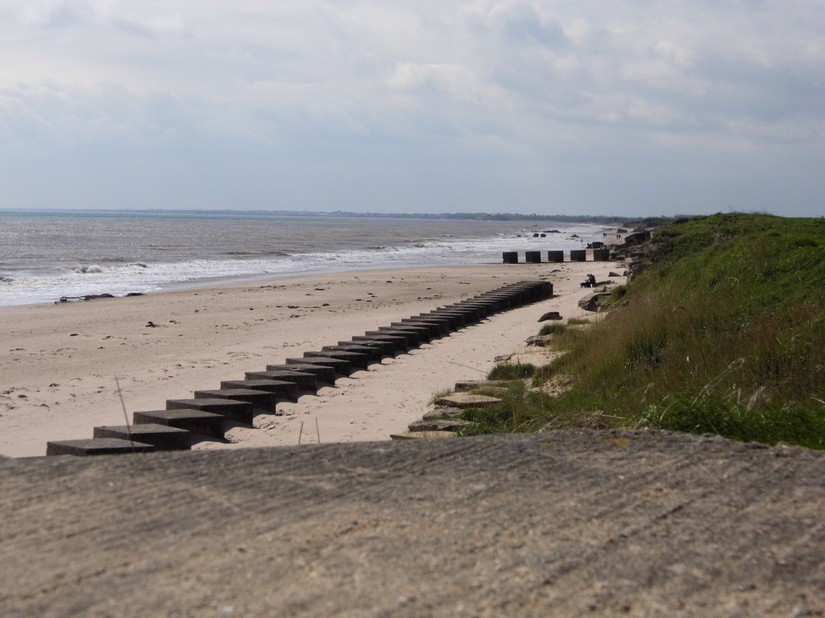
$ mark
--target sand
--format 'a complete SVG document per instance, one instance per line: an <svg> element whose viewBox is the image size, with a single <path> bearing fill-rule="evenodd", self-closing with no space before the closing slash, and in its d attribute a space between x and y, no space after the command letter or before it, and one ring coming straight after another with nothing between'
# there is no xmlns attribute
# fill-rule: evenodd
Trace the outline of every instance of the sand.
<svg viewBox="0 0 825 618"><path fill-rule="evenodd" d="M578 285L592 271L599 281L608 280L610 271L623 272L621 264L591 263L492 265L365 271L296 277L132 297L0 309L0 455L16 457L44 455L47 441L91 437L94 425L125 425L121 394L131 423L134 411L163 409L167 399L192 397L193 391L219 388L221 380L242 379L245 373L342 341L397 320L521 280L549 280L555 287L554 299L504 313L338 381L292 403L279 404L277 414L255 416L254 427L234 426L227 433L230 444L201 440L193 448L205 449L284 445L339 442L386 440L423 415L434 394L451 388L457 380L483 378L501 355L526 352L525 339L539 331L538 317L547 311L559 311L565 319L585 314L576 303L590 291Z"/></svg>

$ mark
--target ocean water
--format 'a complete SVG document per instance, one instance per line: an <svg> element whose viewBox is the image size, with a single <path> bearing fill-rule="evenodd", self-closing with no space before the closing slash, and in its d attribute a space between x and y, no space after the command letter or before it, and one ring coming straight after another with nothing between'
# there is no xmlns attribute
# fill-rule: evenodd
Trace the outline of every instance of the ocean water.
<svg viewBox="0 0 825 618"><path fill-rule="evenodd" d="M461 220L226 214L102 212L0 212L0 306L23 305L107 293L117 296L207 285L222 281L377 268L500 263L503 251L514 251L582 248L590 241L602 239L602 228L597 225ZM544 238L532 234L547 231Z"/></svg>

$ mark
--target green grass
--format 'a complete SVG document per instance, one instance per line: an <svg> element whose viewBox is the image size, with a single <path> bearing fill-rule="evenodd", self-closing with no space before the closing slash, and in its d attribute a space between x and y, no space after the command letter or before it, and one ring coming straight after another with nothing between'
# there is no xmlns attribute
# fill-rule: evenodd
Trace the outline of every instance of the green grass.
<svg viewBox="0 0 825 618"><path fill-rule="evenodd" d="M486 377L490 380L516 380L531 377L535 373L536 368L533 364L527 363L502 363L493 368Z"/></svg>
<svg viewBox="0 0 825 618"><path fill-rule="evenodd" d="M564 333L567 327L565 324L554 322L553 323L549 323L542 326L539 332L540 336L554 335Z"/></svg>
<svg viewBox="0 0 825 618"><path fill-rule="evenodd" d="M531 431L546 426L588 425L596 414L604 426L654 427L703 433L710 432L740 440L752 440L770 444L785 442L817 448L825 447L825 253L825 219L791 219L760 215L729 214L685 220L657 231L651 266L628 285L613 289L608 316L585 329L561 328L553 342L568 353L532 374L534 387L563 374L575 376L574 387L557 398L524 396L509 403L517 410L500 411L485 419L485 430L494 430L498 418L503 431Z"/></svg>

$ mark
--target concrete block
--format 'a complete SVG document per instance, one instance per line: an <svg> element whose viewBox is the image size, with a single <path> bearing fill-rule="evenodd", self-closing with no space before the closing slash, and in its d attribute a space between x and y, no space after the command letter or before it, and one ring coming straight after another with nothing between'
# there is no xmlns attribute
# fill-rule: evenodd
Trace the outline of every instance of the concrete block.
<svg viewBox="0 0 825 618"><path fill-rule="evenodd" d="M310 373L316 377L316 387L320 384L334 384L336 377L335 369L333 367L311 363L306 363L302 364L295 364L289 365L285 364L267 365L266 371L290 371L302 373Z"/></svg>
<svg viewBox="0 0 825 618"><path fill-rule="evenodd" d="M273 398L274 402L273 406L281 401L296 401L299 395L299 386L294 382L282 380L258 379L246 379L244 380L229 380L221 382L221 389L251 389L255 391L262 391L268 393Z"/></svg>
<svg viewBox="0 0 825 618"><path fill-rule="evenodd" d="M480 319L484 318L501 311L508 305L508 296L497 296L485 297L473 299L459 303L456 306L461 309L469 307L474 308L478 313Z"/></svg>
<svg viewBox="0 0 825 618"><path fill-rule="evenodd" d="M551 250L547 252L547 258L549 263L560 263L564 262L564 250Z"/></svg>
<svg viewBox="0 0 825 618"><path fill-rule="evenodd" d="M420 314L416 317L433 318L446 321L450 332L452 332L464 327L467 321L467 318L465 314L461 312L454 312L447 310L434 310L429 312Z"/></svg>
<svg viewBox="0 0 825 618"><path fill-rule="evenodd" d="M330 358L349 361L353 367L357 368L366 369L371 364L371 360L367 354L356 352L350 352L341 350L327 351L320 350L316 351L308 351L304 353L304 358Z"/></svg>
<svg viewBox="0 0 825 618"><path fill-rule="evenodd" d="M468 392L459 392L439 398L434 402L436 406L453 407L464 409L471 408L487 408L502 402L499 398L475 394Z"/></svg>
<svg viewBox="0 0 825 618"><path fill-rule="evenodd" d="M570 250L570 262L585 262L586 260L587 251L584 249L580 250Z"/></svg>
<svg viewBox="0 0 825 618"><path fill-rule="evenodd" d="M352 340L357 343L362 342L376 341L383 343L387 343L392 345L395 353L403 353L408 351L409 347L408 348L407 338L401 335L361 335L352 337Z"/></svg>
<svg viewBox="0 0 825 618"><path fill-rule="evenodd" d="M518 264L518 252L502 252L502 259L504 264Z"/></svg>
<svg viewBox="0 0 825 618"><path fill-rule="evenodd" d="M346 343L347 342L336 345L331 345L323 346L321 351L325 352L329 351L336 352L341 351L350 352L354 352L366 355L368 361L378 363L386 356L381 348L373 346L368 346L356 344L352 342Z"/></svg>
<svg viewBox="0 0 825 618"><path fill-rule="evenodd" d="M356 370L353 368L352 363L346 360L327 357L314 357L312 358L286 358L285 364L290 365L311 364L315 364L323 366L332 367L338 376L348 376Z"/></svg>
<svg viewBox="0 0 825 618"><path fill-rule="evenodd" d="M447 336L453 332L452 321L450 316L424 315L420 315L400 320L402 324L411 324L422 323L435 325L436 328L433 330L433 334L438 337Z"/></svg>
<svg viewBox="0 0 825 618"><path fill-rule="evenodd" d="M422 341L417 332L404 330L392 329L388 327L379 327L379 329L374 331L368 331L364 334L367 336L374 335L388 335L404 337L407 343L408 349L419 347Z"/></svg>
<svg viewBox="0 0 825 618"><path fill-rule="evenodd" d="M272 392L244 387L223 388L216 390L201 390L193 392L196 399L206 399L211 398L224 399L248 402L256 409L269 413L274 413L277 400L276 395Z"/></svg>
<svg viewBox="0 0 825 618"><path fill-rule="evenodd" d="M459 418L464 414L464 410L454 407L446 407L436 406L429 410L422 416L422 420L448 419Z"/></svg>
<svg viewBox="0 0 825 618"><path fill-rule="evenodd" d="M449 431L419 431L415 432L410 432L399 434L390 434L390 438L394 440L411 440L415 439L424 440L431 440L447 438L456 438L456 433Z"/></svg>
<svg viewBox="0 0 825 618"><path fill-rule="evenodd" d="M166 404L166 408L170 410L181 409L194 409L219 414L229 419L251 425L254 415L254 410L252 405L246 402L226 399L211 398L197 399L187 399L167 400Z"/></svg>
<svg viewBox="0 0 825 618"><path fill-rule="evenodd" d="M94 438L90 439L55 441L47 442L46 456L68 455L79 456L90 456L116 454L126 454L151 452L155 450L152 445L113 438Z"/></svg>
<svg viewBox="0 0 825 618"><path fill-rule="evenodd" d="M172 410L160 410L135 412L133 416L134 426L142 424L159 424L186 430L195 435L203 435L224 439L224 419L222 415L195 409L174 409Z"/></svg>
<svg viewBox="0 0 825 618"><path fill-rule="evenodd" d="M463 326L465 326L476 323L482 319L487 315L487 310L478 305L472 304L455 304L434 311L439 315L454 315L461 316L464 321Z"/></svg>
<svg viewBox="0 0 825 618"><path fill-rule="evenodd" d="M192 434L186 430L154 423L147 424L135 424L131 426L98 426L93 429L93 438L114 438L129 441L133 441L151 445L158 451L175 450L191 450L191 440Z"/></svg>
<svg viewBox="0 0 825 618"><path fill-rule="evenodd" d="M299 391L304 391L315 392L317 387L317 379L314 374L289 370L282 370L268 371L249 371L244 373L247 380L272 380L290 382L296 384Z"/></svg>
<svg viewBox="0 0 825 618"><path fill-rule="evenodd" d="M442 330L443 328L442 324L432 321L428 321L424 318L420 319L406 318L398 322L390 325L397 325L403 328L408 327L412 327L416 328L423 327L429 336L431 340L440 338L443 334Z"/></svg>
<svg viewBox="0 0 825 618"><path fill-rule="evenodd" d="M412 423L408 426L409 432L430 431L458 431L473 426L475 423L458 419L435 419L431 420L420 420Z"/></svg>
<svg viewBox="0 0 825 618"><path fill-rule="evenodd" d="M525 263L541 263L541 251L525 251Z"/></svg>
<svg viewBox="0 0 825 618"><path fill-rule="evenodd" d="M468 391L483 388L496 388L505 387L512 382L504 380L460 380L455 383L454 388L455 391Z"/></svg>
<svg viewBox="0 0 825 618"><path fill-rule="evenodd" d="M397 355L396 347L393 341L373 339L372 340L354 341L342 341L338 342L338 346L345 346L355 344L355 345L366 346L380 351L382 358L387 357L393 357Z"/></svg>
<svg viewBox="0 0 825 618"><path fill-rule="evenodd" d="M404 325L398 322L396 323L392 323L387 327L379 327L379 330L386 328L394 331L414 333L418 338L419 344L428 342L432 339L428 328L421 326Z"/></svg>

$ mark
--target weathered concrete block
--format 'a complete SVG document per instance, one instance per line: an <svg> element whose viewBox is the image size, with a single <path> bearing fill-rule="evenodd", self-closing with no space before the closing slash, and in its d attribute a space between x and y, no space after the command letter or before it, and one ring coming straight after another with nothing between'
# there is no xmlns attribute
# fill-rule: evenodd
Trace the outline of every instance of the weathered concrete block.
<svg viewBox="0 0 825 618"><path fill-rule="evenodd" d="M443 336L443 324L435 321L430 321L425 318L406 318L394 324L398 324L402 328L411 326L416 328L421 327L425 328L430 339L437 339Z"/></svg>
<svg viewBox="0 0 825 618"><path fill-rule="evenodd" d="M570 250L570 262L582 262L586 261L587 252L584 248L580 250Z"/></svg>
<svg viewBox="0 0 825 618"><path fill-rule="evenodd" d="M457 391L467 391L482 388L494 388L507 387L508 381L504 380L460 380L455 383L454 388Z"/></svg>
<svg viewBox="0 0 825 618"><path fill-rule="evenodd" d="M203 435L224 439L224 419L222 415L195 409L174 409L172 410L136 411L133 416L134 426L141 424L159 424L186 430L195 435Z"/></svg>
<svg viewBox="0 0 825 618"><path fill-rule="evenodd" d="M320 384L334 384L336 377L336 373L334 368L329 366L311 363L295 364L289 365L284 363L276 365L267 365L266 371L290 371L302 373L310 373L316 377L316 387Z"/></svg>
<svg viewBox="0 0 825 618"><path fill-rule="evenodd" d="M394 322L389 325L389 328L398 329L398 330L414 332L418 335L421 342L429 342L433 337L430 330L430 327L426 325L420 325L406 324L399 322Z"/></svg>
<svg viewBox="0 0 825 618"><path fill-rule="evenodd" d="M502 259L504 264L518 264L518 252L502 252Z"/></svg>
<svg viewBox="0 0 825 618"><path fill-rule="evenodd" d="M459 392L438 398L434 403L439 406L452 407L465 409L468 408L483 408L492 406L502 402L499 398L475 394L467 392Z"/></svg>
<svg viewBox="0 0 825 618"><path fill-rule="evenodd" d="M346 360L327 357L312 357L310 358L288 358L284 361L287 365L306 364L315 364L334 368L335 374L341 376L348 376L356 370L353 368L352 363Z"/></svg>
<svg viewBox="0 0 825 618"><path fill-rule="evenodd" d="M353 367L365 369L371 364L371 360L367 354L358 352L353 352L340 350L326 351L309 351L304 353L304 359L313 357L330 358L349 361Z"/></svg>
<svg viewBox="0 0 825 618"><path fill-rule="evenodd" d="M116 454L126 454L151 452L155 450L152 445L113 438L94 438L90 439L57 441L47 442L46 456L66 455L81 456L90 456Z"/></svg>
<svg viewBox="0 0 825 618"><path fill-rule="evenodd" d="M392 329L388 327L379 327L379 330L369 331L365 332L365 336L398 336L403 337L406 342L407 348L410 349L416 348L422 343L417 333L410 331L400 331Z"/></svg>
<svg viewBox="0 0 825 618"><path fill-rule="evenodd" d="M593 261L609 261L610 257L610 253L609 249L603 248L593 249L592 254L593 252Z"/></svg>
<svg viewBox="0 0 825 618"><path fill-rule="evenodd" d="M277 396L272 392L244 387L223 388L215 390L201 390L193 392L196 399L207 399L211 398L224 399L248 402L256 409L271 413L275 412L275 405L277 402Z"/></svg>
<svg viewBox="0 0 825 618"><path fill-rule="evenodd" d="M93 431L93 438L114 438L128 441L130 440L153 446L157 450L190 450L192 434L186 430L154 423L148 424L137 424L130 426L103 426L95 427Z"/></svg>
<svg viewBox="0 0 825 618"><path fill-rule="evenodd" d="M478 317L476 308L466 307L450 306L448 307L440 308L433 311L427 315L433 315L437 317L449 317L453 325L454 331L476 322Z"/></svg>
<svg viewBox="0 0 825 618"><path fill-rule="evenodd" d="M284 370L268 371L249 371L244 373L247 380L271 380L295 383L299 391L307 391L314 392L317 387L317 379L314 374L289 370Z"/></svg>
<svg viewBox="0 0 825 618"><path fill-rule="evenodd" d="M450 407L436 406L423 415L423 420L448 419L460 418L464 411L462 409L454 407Z"/></svg>
<svg viewBox="0 0 825 618"><path fill-rule="evenodd" d="M541 263L541 251L525 251L525 263Z"/></svg>
<svg viewBox="0 0 825 618"><path fill-rule="evenodd" d="M470 310L476 321L482 320L503 310L507 305L504 299L496 298L491 298L487 299L475 299L455 304L456 310L463 311Z"/></svg>
<svg viewBox="0 0 825 618"><path fill-rule="evenodd" d="M366 355L368 361L373 362L379 362L386 356L383 351L378 347L361 345L350 342L342 344L323 346L321 351L326 352L330 351L335 352L341 351L348 352L354 352Z"/></svg>
<svg viewBox="0 0 825 618"><path fill-rule="evenodd" d="M431 420L422 420L411 423L408 427L410 432L429 431L457 431L475 425L471 422L458 419L435 419Z"/></svg>
<svg viewBox="0 0 825 618"><path fill-rule="evenodd" d="M467 316L463 312L444 310L434 310L430 312L419 314L418 317L429 318L434 318L446 321L450 332L456 331L463 327L467 322Z"/></svg>
<svg viewBox="0 0 825 618"><path fill-rule="evenodd" d="M377 339L357 341L353 340L354 341L342 341L338 342L338 346L345 346L353 344L357 345L366 346L380 351L382 358L387 357L393 357L397 355L396 346L394 342L386 340L381 340Z"/></svg>
<svg viewBox="0 0 825 618"><path fill-rule="evenodd" d="M390 438L394 440L411 440L415 439L424 440L434 440L448 438L456 438L456 433L449 431L418 431L414 432L410 432L399 434L390 434Z"/></svg>
<svg viewBox="0 0 825 618"><path fill-rule="evenodd" d="M251 389L255 391L262 391L268 393L273 399L273 410L275 404L281 401L296 401L299 395L299 386L294 382L282 380L258 379L247 379L245 380L229 380L221 382L221 389Z"/></svg>
<svg viewBox="0 0 825 618"><path fill-rule="evenodd" d="M399 329L386 326L380 328L376 331L367 331L366 335L375 334L380 334L384 333L389 334L400 335L406 337L409 348L416 348L429 339L424 335L418 331L410 329Z"/></svg>
<svg viewBox="0 0 825 618"><path fill-rule="evenodd" d="M407 338L401 335L372 335L366 334L352 337L353 342L360 342L375 341L388 343L392 345L396 353L403 353L408 351L409 347L407 342Z"/></svg>
<svg viewBox="0 0 825 618"><path fill-rule="evenodd" d="M167 400L166 405L167 409L172 410L185 408L186 409L194 409L219 414L229 419L247 424L251 424L254 416L254 410L252 405L246 402L226 399L209 398L199 399L187 399Z"/></svg>

